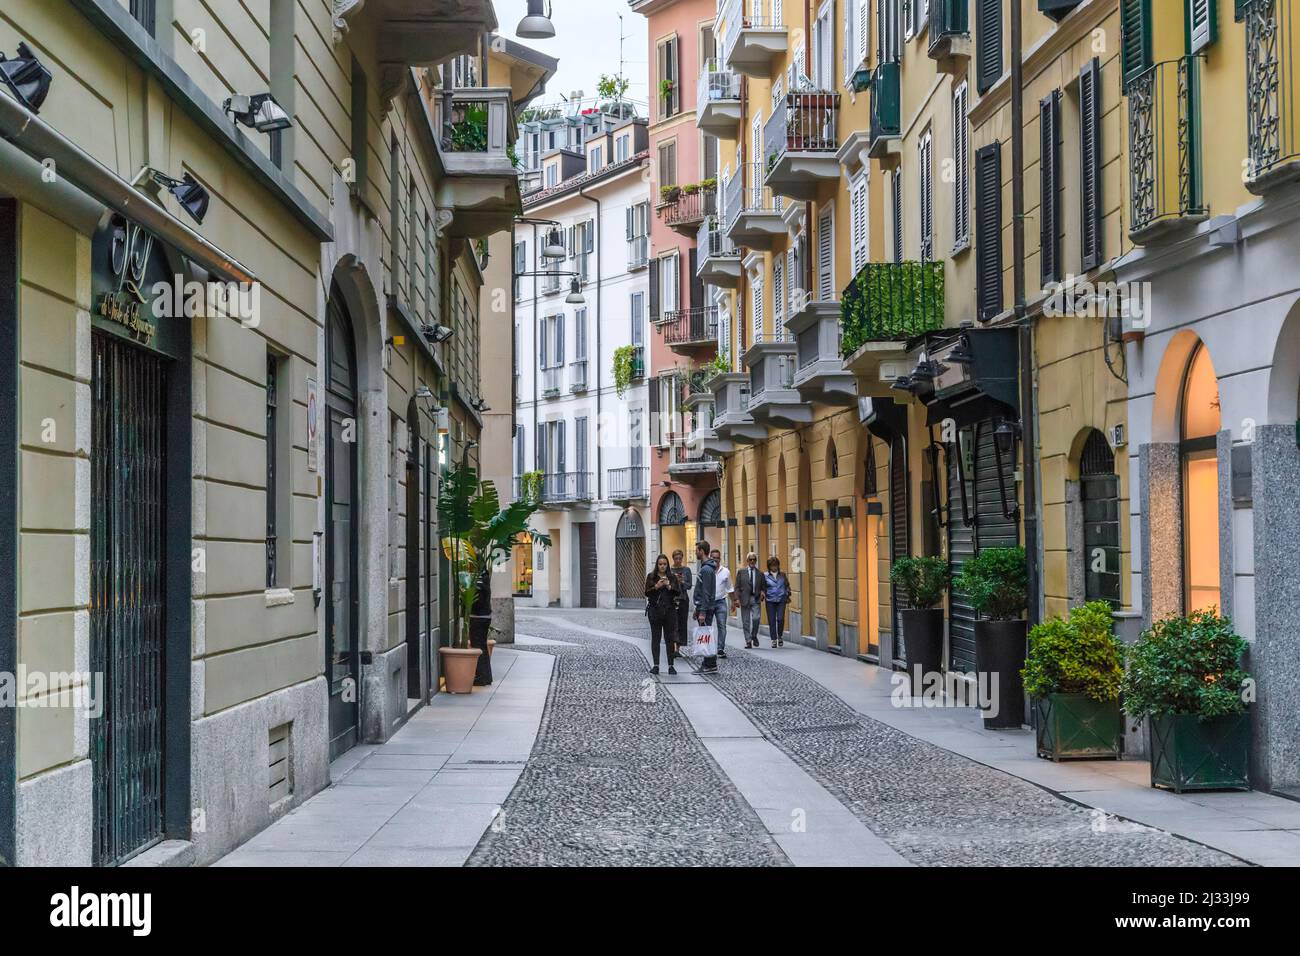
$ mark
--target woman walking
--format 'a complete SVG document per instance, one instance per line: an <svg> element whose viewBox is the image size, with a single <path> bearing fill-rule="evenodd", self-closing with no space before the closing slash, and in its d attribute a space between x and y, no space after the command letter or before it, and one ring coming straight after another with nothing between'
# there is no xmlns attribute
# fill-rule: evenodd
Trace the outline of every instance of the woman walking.
<svg viewBox="0 0 1300 956"><path fill-rule="evenodd" d="M680 579L670 568L669 559L661 553L656 559L654 568L647 577L645 591L647 602L646 613L651 627L652 674L659 674L660 642L667 642L668 674L677 674L674 665L679 637L677 633L677 599L681 592Z"/></svg>
<svg viewBox="0 0 1300 956"><path fill-rule="evenodd" d="M789 581L785 573L781 571L779 558L772 556L767 560L767 571L764 575L768 622L772 648L782 647L786 605L790 597Z"/></svg>

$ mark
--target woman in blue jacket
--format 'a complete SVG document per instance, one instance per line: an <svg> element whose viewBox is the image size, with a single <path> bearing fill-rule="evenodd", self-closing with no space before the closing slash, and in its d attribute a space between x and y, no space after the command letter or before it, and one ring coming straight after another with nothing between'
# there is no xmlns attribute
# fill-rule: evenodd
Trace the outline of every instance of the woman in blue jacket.
<svg viewBox="0 0 1300 956"><path fill-rule="evenodd" d="M790 598L790 586L786 574L781 571L779 558L772 556L767 560L767 571L764 576L765 582L765 596L771 644L771 648L782 647L786 607Z"/></svg>

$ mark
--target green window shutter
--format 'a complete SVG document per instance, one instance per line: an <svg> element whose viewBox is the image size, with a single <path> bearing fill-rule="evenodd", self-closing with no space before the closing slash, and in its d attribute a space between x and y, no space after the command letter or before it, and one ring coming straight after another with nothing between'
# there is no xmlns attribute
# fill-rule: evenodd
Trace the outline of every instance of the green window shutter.
<svg viewBox="0 0 1300 956"><path fill-rule="evenodd" d="M1001 0L976 0L978 7L976 33L976 69L977 89L982 93L992 87L1003 74L1003 52L1002 7Z"/></svg>
<svg viewBox="0 0 1300 956"><path fill-rule="evenodd" d="M1186 49L1191 53L1195 53L1214 43L1217 38L1217 19L1215 11L1215 0L1185 0Z"/></svg>
<svg viewBox="0 0 1300 956"><path fill-rule="evenodd" d="M1082 268L1085 272L1100 265L1103 253L1102 232L1101 165L1101 90L1100 61L1095 58L1081 69L1079 85L1080 123L1081 215L1081 240Z"/></svg>
<svg viewBox="0 0 1300 956"><path fill-rule="evenodd" d="M1234 0L1234 20L1237 22L1242 22L1245 17L1245 11L1249 0Z"/></svg>
<svg viewBox="0 0 1300 956"><path fill-rule="evenodd" d="M976 215L977 297L978 319L988 322L1002 311L1002 289L1000 144L995 142L976 151L975 161L976 193Z"/></svg>
<svg viewBox="0 0 1300 956"><path fill-rule="evenodd" d="M1121 15L1123 82L1126 89L1133 78L1142 73L1152 65L1151 39L1151 0L1121 0L1120 8Z"/></svg>
<svg viewBox="0 0 1300 956"><path fill-rule="evenodd" d="M1060 204L1060 90L1055 90L1040 102L1040 178L1041 186L1040 209L1040 273L1042 285L1061 281Z"/></svg>

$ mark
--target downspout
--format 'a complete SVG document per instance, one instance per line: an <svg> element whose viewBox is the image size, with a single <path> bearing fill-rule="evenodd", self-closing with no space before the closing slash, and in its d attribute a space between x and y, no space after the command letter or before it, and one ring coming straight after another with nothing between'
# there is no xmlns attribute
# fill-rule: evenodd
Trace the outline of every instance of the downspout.
<svg viewBox="0 0 1300 956"><path fill-rule="evenodd" d="M1018 329L1023 481L1024 489L1024 521L1028 600L1027 617L1030 628L1040 619L1040 562L1039 558L1035 405L1032 320L1026 316L1024 164L1022 24L1021 4L1012 2L1010 16L1012 159L1013 258L1014 308Z"/></svg>
<svg viewBox="0 0 1300 956"><path fill-rule="evenodd" d="M595 332L596 396L597 409L596 422L597 437L596 446L596 463L597 501L603 500L603 466L602 443L599 439L602 400L600 379L601 373L601 294L602 290L601 247L603 238L602 215L602 202L597 198L586 194L585 185L578 188L578 196L594 203L596 207L596 214L594 224L596 235L592 238L596 256L596 303L594 319Z"/></svg>
<svg viewBox="0 0 1300 956"><path fill-rule="evenodd" d="M812 291L815 287L815 278L814 259L811 251L812 245L809 239L813 230L814 216L813 201L805 201L804 220L805 257L804 268L804 281L805 301L812 298ZM804 0L804 21L803 26L805 67L809 66L812 55L811 33L811 0ZM798 84L801 76L795 75L792 87ZM791 89L786 91L787 95L795 91Z"/></svg>
<svg viewBox="0 0 1300 956"><path fill-rule="evenodd" d="M542 492L545 488L545 461L541 461L537 453L540 446L539 440L538 403L538 370L534 367L530 376L533 380L532 398L534 448L534 461L536 468L542 472ZM540 354L539 324L538 277L535 275L531 277L533 281L532 297L533 303L533 338L535 354ZM533 233L533 253L539 262L542 257L538 255L537 242L537 226L535 223L532 227ZM529 269L531 273L537 269Z"/></svg>

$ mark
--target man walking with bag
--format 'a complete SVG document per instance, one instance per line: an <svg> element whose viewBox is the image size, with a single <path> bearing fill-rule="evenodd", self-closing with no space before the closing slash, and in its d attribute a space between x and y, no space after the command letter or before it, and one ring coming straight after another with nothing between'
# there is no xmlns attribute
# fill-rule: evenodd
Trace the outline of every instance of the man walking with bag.
<svg viewBox="0 0 1300 956"><path fill-rule="evenodd" d="M716 577L718 564L710 555L708 541L698 541L696 547L696 557L701 564L695 577L693 600L695 608L695 620L700 625L711 625L715 624L716 592ZM717 655L705 656L701 669L702 672L717 672Z"/></svg>
<svg viewBox="0 0 1300 956"><path fill-rule="evenodd" d="M757 553L751 552L746 555L746 567L739 572L736 582L736 591L746 649L758 647L759 630L766 583L763 573L757 568Z"/></svg>

